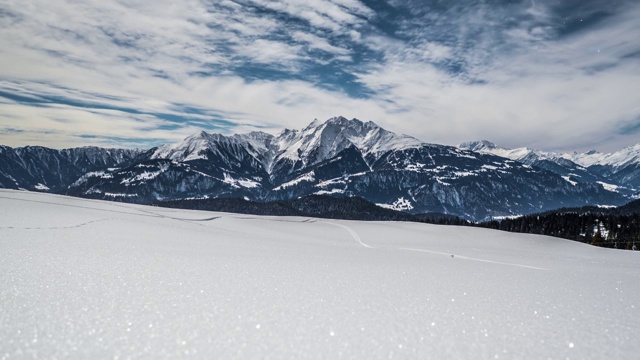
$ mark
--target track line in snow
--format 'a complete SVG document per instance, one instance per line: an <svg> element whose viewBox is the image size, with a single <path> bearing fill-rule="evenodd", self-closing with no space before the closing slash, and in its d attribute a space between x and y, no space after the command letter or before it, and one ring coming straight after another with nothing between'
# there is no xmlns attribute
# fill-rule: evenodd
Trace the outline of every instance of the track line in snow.
<svg viewBox="0 0 640 360"><path fill-rule="evenodd" d="M350 227L345 225L327 221L320 221L328 224L340 227L348 231L352 238L362 246L366 248L375 248L363 242L358 234Z"/></svg>
<svg viewBox="0 0 640 360"><path fill-rule="evenodd" d="M43 204L47 204L65 207L69 207L76 208L98 211L125 214L130 215L134 215L132 212L120 211L112 209L104 209L97 207L84 206L80 205L65 204L57 202L46 201L17 198L4 196L0 196L1 199L7 199L11 200L27 202ZM73 199L91 201L95 201L92 199L86 199L70 197L68 198ZM136 210L131 207L120 206L127 209ZM110 206L118 206L116 203L109 203ZM150 215L143 215L146 216L152 216Z"/></svg>
<svg viewBox="0 0 640 360"><path fill-rule="evenodd" d="M199 222L203 222L215 220L221 218L221 216L213 216L215 217L211 217L199 219L180 219L178 220L194 221Z"/></svg>
<svg viewBox="0 0 640 360"><path fill-rule="evenodd" d="M90 224L109 220L115 220L113 219L96 219L98 220L94 220L74 225L65 226L51 227L18 227L12 226L4 227L0 227L0 229L26 230L49 230L66 229L70 229L83 227Z"/></svg>
<svg viewBox="0 0 640 360"><path fill-rule="evenodd" d="M152 216L169 219L181 221L192 222L192 221L199 222L211 221L219 218L222 216L216 216L204 218L180 218L162 214L155 212L147 210L142 209L138 209L136 208L135 210Z"/></svg>
<svg viewBox="0 0 640 360"><path fill-rule="evenodd" d="M439 255L449 256L460 259L481 262L490 263L500 265L512 266L536 270L544 271L548 271L549 269L526 265L489 260L452 254L450 253L441 252L428 250L412 248L394 247L390 247L387 249L394 250L401 250L427 253ZM348 231L351 236L357 243L366 248L374 249L377 248L363 242L359 235L349 226L337 223L326 221L319 221L325 223L335 226L340 227Z"/></svg>
<svg viewBox="0 0 640 360"><path fill-rule="evenodd" d="M549 269L532 266L528 265L496 261L470 257L448 253L428 250L412 248L397 248L400 250L412 251L417 252L421 252L439 255L450 256L453 258L455 258L480 262L490 263L494 264L512 266L530 269L545 271L549 271Z"/></svg>
<svg viewBox="0 0 640 360"><path fill-rule="evenodd" d="M250 216L235 213L229 213L232 218L243 220L263 220L267 217L271 217L269 220L277 222L298 223L314 223L318 221L310 218L307 218L303 220L292 220L286 219L286 216L274 215L248 215ZM283 219L277 219L274 217L283 217ZM237 215L242 215L238 217Z"/></svg>
<svg viewBox="0 0 640 360"><path fill-rule="evenodd" d="M55 202L37 200L17 198L5 196L0 196L0 198L5 199L44 204L48 204L60 206L76 208L120 214L153 217L157 217L181 221L190 222L194 221L199 222L211 221L219 218L222 216L218 216L203 218L178 218L156 213L151 211L140 209L136 207L123 205L119 203L109 203L110 206L117 207L133 211L137 211L139 214L127 211L120 211L113 209L103 209L103 208L69 204L63 204ZM69 197L71 199L76 199L80 201L92 201L92 199L88 199ZM56 229L54 228L46 228L49 229ZM66 228L65 226L60 228Z"/></svg>

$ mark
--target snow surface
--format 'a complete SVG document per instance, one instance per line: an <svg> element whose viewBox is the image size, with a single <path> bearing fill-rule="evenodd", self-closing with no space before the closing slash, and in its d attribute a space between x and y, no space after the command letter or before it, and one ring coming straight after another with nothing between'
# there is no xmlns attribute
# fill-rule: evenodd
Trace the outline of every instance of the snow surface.
<svg viewBox="0 0 640 360"><path fill-rule="evenodd" d="M633 359L640 353L637 335L640 331L640 253L597 248L575 242L548 237L507 233L483 229L389 222L361 222L289 217L265 217L156 208L0 189L0 358L271 358L512 358Z"/></svg>

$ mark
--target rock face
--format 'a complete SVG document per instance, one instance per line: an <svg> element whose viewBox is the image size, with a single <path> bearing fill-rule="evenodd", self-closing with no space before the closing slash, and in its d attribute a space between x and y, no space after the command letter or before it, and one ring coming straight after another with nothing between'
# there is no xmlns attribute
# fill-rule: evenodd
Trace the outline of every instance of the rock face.
<svg viewBox="0 0 640 360"><path fill-rule="evenodd" d="M256 201L291 199L313 194L362 197L383 207L416 213L437 212L458 215L475 221L494 216L519 215L567 206L579 206L588 204L617 205L627 202L628 198L614 189L598 183L602 177L577 182L552 169L496 155L482 149L496 147L486 141L481 149L472 145L465 148L427 144L409 136L394 134L371 122L335 117L324 122L314 121L302 130L285 130L275 136L260 132L227 136L202 132L191 136L176 144L165 145L145 151L114 150L91 148L56 150L42 148L26 159L21 154L30 148L1 148L0 186L38 189L37 184L46 185L51 191L78 196L140 203L195 198L238 197ZM54 176L58 167L65 167L64 176Z"/></svg>

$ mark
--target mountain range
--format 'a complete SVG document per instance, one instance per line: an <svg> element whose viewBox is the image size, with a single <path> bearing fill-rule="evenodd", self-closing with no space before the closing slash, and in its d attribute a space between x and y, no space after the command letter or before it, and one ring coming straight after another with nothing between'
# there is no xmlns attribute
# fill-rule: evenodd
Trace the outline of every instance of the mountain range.
<svg viewBox="0 0 640 360"><path fill-rule="evenodd" d="M502 148L489 141L483 140L464 143L458 147L486 154L491 154L514 160L522 163L551 171L560 175L570 182L586 183L597 182L609 189L633 196L640 187L640 143L613 153L603 153L593 150L583 153L559 153L547 152L526 148L508 149Z"/></svg>
<svg viewBox="0 0 640 360"><path fill-rule="evenodd" d="M415 138L390 132L371 122L335 117L323 122L317 120L300 130L286 129L276 135L259 132L231 135L211 134L203 131L176 143L145 150L104 149L92 147L60 150L30 146L18 148L0 146L0 187L44 191L82 197L151 204L161 201L219 198L240 198L252 201L290 200L312 195L360 197L385 208L416 213L438 212L476 220L533 213L563 207L590 205L621 205L638 196L640 185L640 145L625 150L628 155L595 153L558 155L531 150L506 150L485 141L467 143L457 147L425 143Z"/></svg>

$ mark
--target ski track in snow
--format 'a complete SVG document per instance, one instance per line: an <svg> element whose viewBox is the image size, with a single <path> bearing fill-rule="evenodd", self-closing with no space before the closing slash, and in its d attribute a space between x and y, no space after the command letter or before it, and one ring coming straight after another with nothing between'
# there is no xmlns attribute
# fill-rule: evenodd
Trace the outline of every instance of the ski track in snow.
<svg viewBox="0 0 640 360"><path fill-rule="evenodd" d="M50 230L67 229L71 229L80 228L92 224L104 221L113 220L106 218L104 219L99 219L85 222L78 224L66 226L39 227L20 227L8 226L4 227L0 226L0 229L4 229L27 230Z"/></svg>
<svg viewBox="0 0 640 360"><path fill-rule="evenodd" d="M496 261L479 258L460 255L454 254L423 249L400 247L386 247L383 249L401 250L426 253L438 255L442 255L453 258L474 261L489 263L499 265L513 266L518 267L537 270L549 271L549 269L532 266L529 265L512 263ZM353 239L364 248L375 249L377 248L363 242L361 238L354 229L346 225L327 221L321 221L321 222L340 227L348 231Z"/></svg>
<svg viewBox="0 0 640 360"><path fill-rule="evenodd" d="M502 265L512 266L531 269L538 270L549 271L549 269L532 266L521 264L511 263L482 259L478 258L452 254L450 253L440 252L422 249L410 248L398 248L402 250L427 253L431 254L442 255L456 259L459 259L475 261L488 263Z"/></svg>
<svg viewBox="0 0 640 360"><path fill-rule="evenodd" d="M149 207L0 189L0 359L45 358L362 358L445 358L484 359L506 358L635 359L640 351L637 335L640 331L640 275L640 255L636 252L602 249L560 239L469 228L393 222L368 222L245 215Z"/></svg>
<svg viewBox="0 0 640 360"><path fill-rule="evenodd" d="M342 228L348 231L348 232L355 241L363 247L366 248L373 248L373 247L363 242L357 232L350 227L345 225L333 222L325 221L321 221L321 222L335 226Z"/></svg>
<svg viewBox="0 0 640 360"><path fill-rule="evenodd" d="M16 199L4 196L0 196L0 199L6 199L52 205L77 208L82 209L95 210L113 213L128 214L132 213L129 211L119 211L111 209L96 209L95 207L66 204L62 204L50 201L39 201L27 199ZM220 216L207 217L203 218L182 218L174 217L143 209L137 208L132 208L136 211L140 213L144 216L156 217L189 222L205 222L214 220L220 218ZM124 205L119 203L110 203L111 206L126 209L132 209L131 204ZM73 227L83 226L98 221L104 221L109 219L102 219L81 224L77 226L70 226ZM78 198L69 198L72 199L76 199L80 201L96 201L100 202L100 200L90 200ZM44 229L69 228L71 227L50 227L48 228L41 228ZM162 207L157 209L163 209Z"/></svg>
<svg viewBox="0 0 640 360"><path fill-rule="evenodd" d="M174 217L147 210L137 208L136 210L142 213L161 218L163 218L180 221L191 222L206 222L218 219L222 216L217 216L202 218L182 218Z"/></svg>

